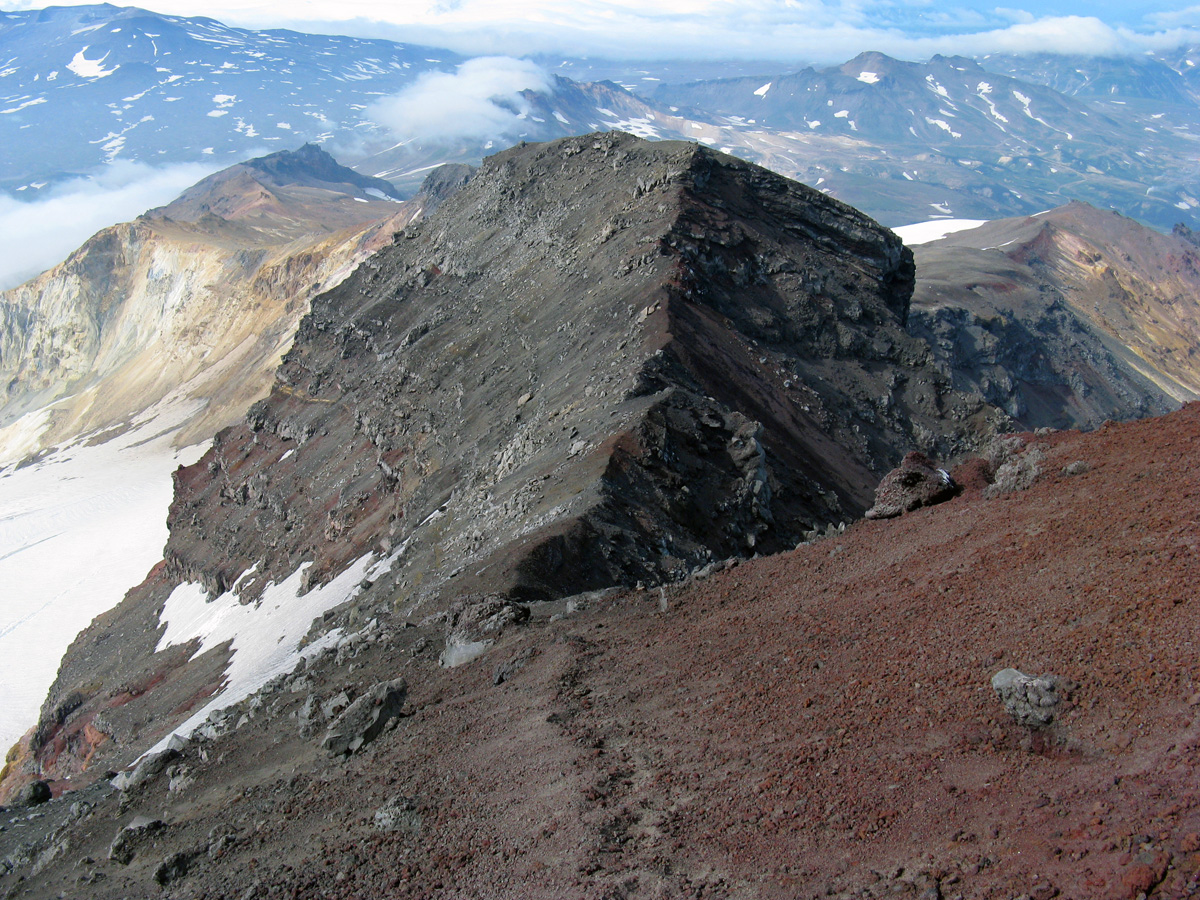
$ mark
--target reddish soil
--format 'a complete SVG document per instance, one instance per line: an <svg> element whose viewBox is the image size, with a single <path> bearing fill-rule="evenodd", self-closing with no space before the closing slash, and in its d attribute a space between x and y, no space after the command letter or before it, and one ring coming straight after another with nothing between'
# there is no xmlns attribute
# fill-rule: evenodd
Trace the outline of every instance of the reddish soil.
<svg viewBox="0 0 1200 900"><path fill-rule="evenodd" d="M534 645L542 651L507 684L490 686L492 667L481 660L414 692L418 710L399 741L361 771L367 777L388 769L396 792L416 798L426 823L419 842L383 841L354 866L336 862L351 846L331 848L292 883L302 897L326 894L325 872L344 870L345 896L371 896L382 873L398 874L403 858L416 868L389 888L396 895L464 897L816 896L848 889L939 890L945 897L1078 897L1190 896L1200 886L1200 721L1200 596L1200 443L1200 404L1168 418L1033 439L1047 446L1046 473L1030 490L987 501L976 489L949 503L886 522L861 522L843 536L749 564L681 589L635 594L531 632L492 651L491 662ZM1062 676L1078 684L1056 728L1036 735L1010 723L989 686L991 675L1006 666ZM1081 459L1089 471L1066 477L1059 470Z"/></svg>
<svg viewBox="0 0 1200 900"><path fill-rule="evenodd" d="M890 520L858 522L844 534L676 587L611 596L555 621L537 616L478 660L453 670L371 662L409 677L411 714L362 755L331 765L292 736L273 748L248 728L234 733L223 764L200 772L201 798L177 803L168 820L184 827L233 822L242 835L226 856L202 860L168 897L749 898L904 895L932 898L1174 898L1200 895L1200 546L1200 403L1169 417L1026 439L1045 448L1042 477L1028 490L985 500L978 466L960 469L961 497ZM1036 733L1012 724L989 686L992 674L1008 666L1071 680L1070 698L1054 727ZM410 797L420 827L382 833L373 826L374 811L394 797ZM500 685L492 684L495 668L526 653L529 660ZM90 895L127 888L117 870ZM1081 460L1087 471L1068 476L1060 470Z"/></svg>

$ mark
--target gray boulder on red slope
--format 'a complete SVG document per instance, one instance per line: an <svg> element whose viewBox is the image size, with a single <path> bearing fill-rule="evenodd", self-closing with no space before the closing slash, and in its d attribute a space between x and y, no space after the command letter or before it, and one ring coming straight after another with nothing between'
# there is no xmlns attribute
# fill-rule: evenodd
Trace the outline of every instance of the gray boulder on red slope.
<svg viewBox="0 0 1200 900"><path fill-rule="evenodd" d="M322 741L322 747L330 756L337 756L353 754L366 744L378 737L392 720L399 716L407 695L407 683L403 678L377 684L351 704L330 726Z"/></svg>
<svg viewBox="0 0 1200 900"><path fill-rule="evenodd" d="M876 490L874 506L865 513L867 518L876 519L894 517L923 506L927 506L942 502L956 495L959 489L947 472L939 467L926 455L917 451L907 453L900 465L885 476Z"/></svg>

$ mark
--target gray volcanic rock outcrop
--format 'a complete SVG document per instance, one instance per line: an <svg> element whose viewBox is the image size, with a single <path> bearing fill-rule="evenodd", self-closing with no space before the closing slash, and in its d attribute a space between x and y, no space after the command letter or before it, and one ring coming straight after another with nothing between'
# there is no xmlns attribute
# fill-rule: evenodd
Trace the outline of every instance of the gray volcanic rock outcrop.
<svg viewBox="0 0 1200 900"><path fill-rule="evenodd" d="M464 583L538 598L625 582L670 579L711 557L794 545L802 526L861 514L880 469L913 444L949 451L963 448L988 410L948 390L928 366L926 347L903 332L913 271L901 244L859 213L757 168L691 145L655 144L616 136L582 138L500 154L434 218L371 259L344 286L324 296L303 322L271 398L252 409L246 424L219 437L209 458L181 476L167 563L181 574L221 589L257 563L259 581L291 572L304 560L316 560L311 577L324 581L369 548L387 554L404 545L403 570L434 574L456 559ZM420 524L439 514L428 535Z"/></svg>
<svg viewBox="0 0 1200 900"><path fill-rule="evenodd" d="M527 602L614 586L673 581L713 559L790 548L808 528L861 515L881 474L914 445L948 458L1009 423L1003 412L952 389L931 364L927 344L905 333L913 274L912 259L897 237L853 209L770 172L693 144L646 141L611 133L514 148L496 156L430 217L404 231L336 288L313 301L268 398L253 406L245 422L221 432L203 460L177 474L165 560L122 604L81 634L61 667L27 766L60 777L128 760L220 687L228 649L189 660L195 641L155 654L164 602L185 582L253 603L294 575L305 592L362 570L352 618L377 607L420 623L463 598L496 593ZM309 639L348 620L332 615Z"/></svg>
<svg viewBox="0 0 1200 900"><path fill-rule="evenodd" d="M914 248L918 272L909 330L930 342L938 365L961 390L978 392L1027 427L1096 427L1107 419L1122 420L1167 412L1200 395L1200 248L1188 241L1186 228L1167 236L1127 218L1077 202L1036 216L997 221Z"/></svg>

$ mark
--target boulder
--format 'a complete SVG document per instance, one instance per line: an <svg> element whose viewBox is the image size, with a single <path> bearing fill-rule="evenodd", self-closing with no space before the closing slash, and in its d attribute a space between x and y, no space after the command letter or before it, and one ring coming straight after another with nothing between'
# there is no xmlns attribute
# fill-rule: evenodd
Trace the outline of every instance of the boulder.
<svg viewBox="0 0 1200 900"><path fill-rule="evenodd" d="M1059 692L1059 679L1052 675L1029 676L1013 668L1006 668L992 677L991 684L1002 704L1018 725L1033 728L1047 727L1053 720L1062 698Z"/></svg>
<svg viewBox="0 0 1200 900"><path fill-rule="evenodd" d="M439 661L445 667L449 668L466 663L483 653L507 627L526 622L530 616L530 609L497 593L480 597L466 598L455 602L449 611L446 623L446 644Z"/></svg>
<svg viewBox="0 0 1200 900"><path fill-rule="evenodd" d="M935 463L923 453L912 451L905 455L900 465L887 474L876 489L874 506L864 514L867 518L876 519L894 517L923 506L928 506L948 500L959 492L959 488L945 470L937 467Z"/></svg>
<svg viewBox="0 0 1200 900"><path fill-rule="evenodd" d="M36 806L49 801L52 797L51 789L45 781L35 780L23 786L12 798L11 805L18 808Z"/></svg>
<svg viewBox="0 0 1200 900"><path fill-rule="evenodd" d="M422 816L414 799L402 796L394 798L375 812L373 819L376 829L388 832L406 832L415 836L420 833L422 822Z"/></svg>
<svg viewBox="0 0 1200 900"><path fill-rule="evenodd" d="M155 833L165 827L165 823L161 820L138 816L118 831L111 844L108 855L110 859L124 865L128 865L133 858L137 847Z"/></svg>
<svg viewBox="0 0 1200 900"><path fill-rule="evenodd" d="M380 735L389 722L399 716L407 694L406 680L398 679L391 681L378 683L357 699L331 724L322 740L322 748L332 756L350 755Z"/></svg>

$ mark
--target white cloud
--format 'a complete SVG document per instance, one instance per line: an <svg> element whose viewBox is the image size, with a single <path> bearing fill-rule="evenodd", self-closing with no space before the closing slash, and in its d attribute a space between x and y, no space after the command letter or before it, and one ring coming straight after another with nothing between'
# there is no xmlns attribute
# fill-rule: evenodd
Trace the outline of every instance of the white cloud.
<svg viewBox="0 0 1200 900"><path fill-rule="evenodd" d="M424 74L413 84L398 94L378 101L367 109L367 116L402 139L419 138L426 140L489 139L506 137L528 126L521 118L530 108L521 90L546 91L550 89L549 77L539 66L528 61L502 57L481 57L464 62L455 73L433 72Z"/></svg>
<svg viewBox="0 0 1200 900"><path fill-rule="evenodd" d="M663 0L652 5L641 0L414 0L386 4L373 0L199 0L159 0L153 5L159 13L212 16L234 25L254 27L291 27L298 30L364 36L442 47L469 55L525 55L540 53L632 59L701 58L775 60L791 63L837 63L871 48L912 60L935 54L984 54L992 52L1138 53L1200 40L1200 19L1195 4L1181 10L1178 0L1089 4L1079 0L1058 4L1050 15L1044 2L998 6L987 0L960 0L942 5L928 0ZM44 5L43 0L0 0L0 5L10 9Z"/></svg>
<svg viewBox="0 0 1200 900"><path fill-rule="evenodd" d="M1059 11L1090 15L1047 15L1044 2L998 7L986 0L961 0L946 5L924 0L665 0L650 5L642 0L421 0L384 4L374 0L240 0L161 0L154 7L164 13L216 16L233 24L350 34L444 47L465 54L524 55L538 53L660 59L680 57L770 59L792 62L841 62L864 50L875 49L906 58L923 58L933 54L1029 51L1131 53L1176 46L1183 41L1200 40L1194 8L1181 12L1173 0L1103 5L1104 14L1079 0L1058 6ZM1145 24L1137 30L1121 24L1121 20Z"/></svg>
<svg viewBox="0 0 1200 900"><path fill-rule="evenodd" d="M1196 27L1200 26L1200 5L1192 5L1182 9L1161 11L1148 13L1145 18L1148 23L1157 28Z"/></svg>
<svg viewBox="0 0 1200 900"><path fill-rule="evenodd" d="M48 189L31 202L0 194L0 289L13 287L62 261L93 234L104 227L132 219L149 209L169 202L185 189L221 166L192 163L159 168L128 161L118 161L90 178L76 178Z"/></svg>

